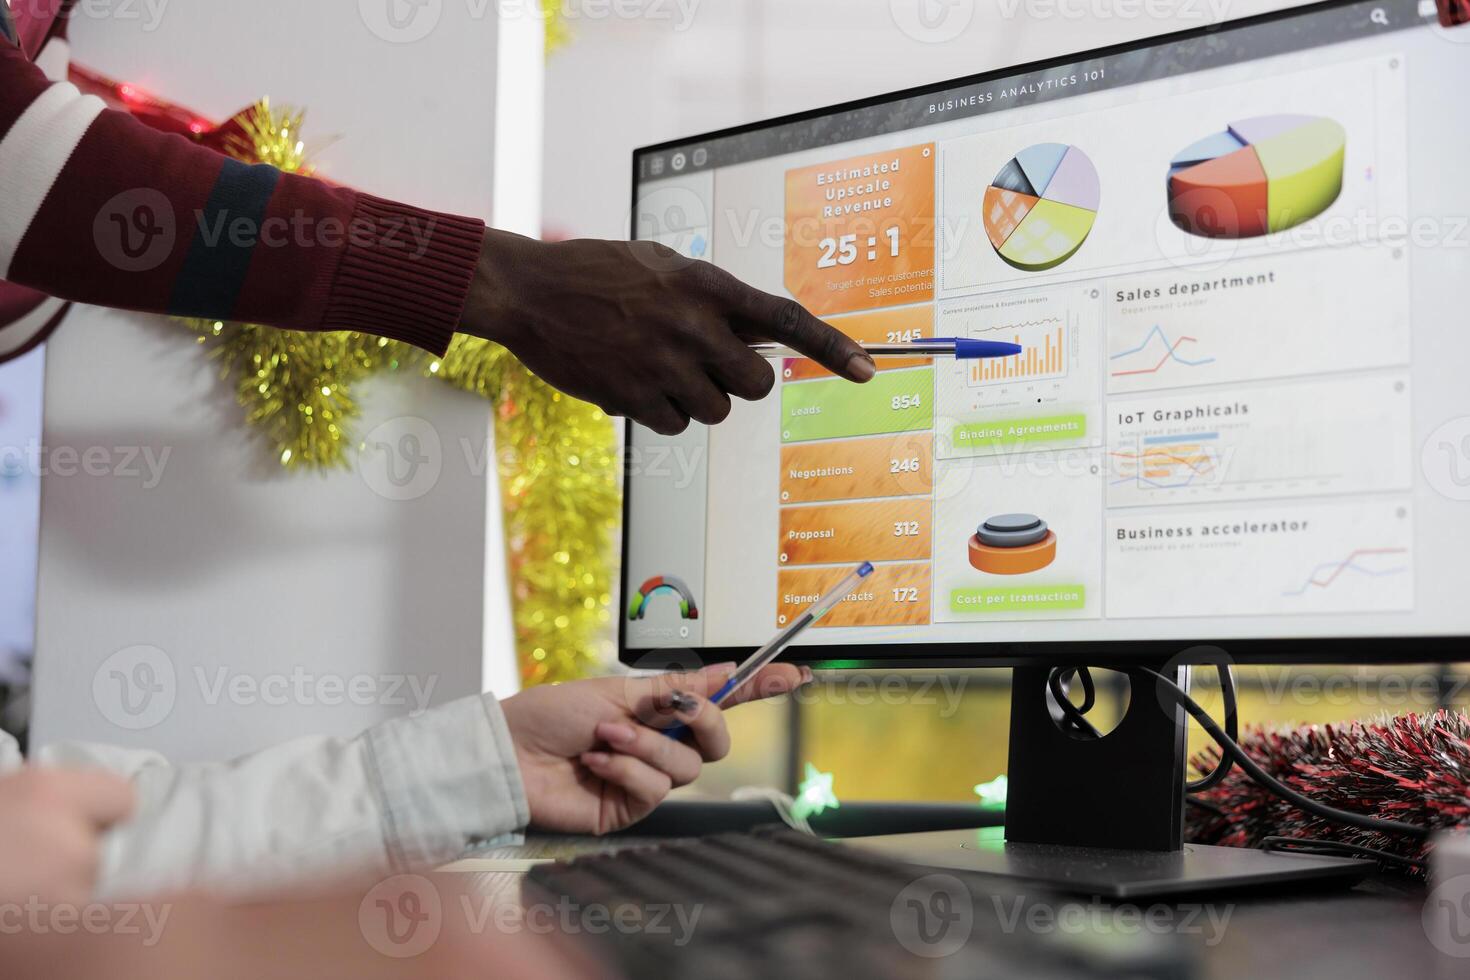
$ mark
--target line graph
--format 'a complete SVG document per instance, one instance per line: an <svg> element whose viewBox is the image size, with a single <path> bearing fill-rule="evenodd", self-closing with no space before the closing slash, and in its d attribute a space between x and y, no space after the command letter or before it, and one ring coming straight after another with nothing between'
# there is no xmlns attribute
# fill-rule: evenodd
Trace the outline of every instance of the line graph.
<svg viewBox="0 0 1470 980"><path fill-rule="evenodd" d="M1304 249L1258 258L1235 258L1225 287L1214 266L1186 272L1176 268L1130 277L1106 312L1105 378L1109 393L1143 392L1192 385L1250 382L1344 373L1410 363L1409 263L1394 258L1394 251L1365 242L1340 249ZM1011 318L1036 315L1028 309Z"/></svg>
<svg viewBox="0 0 1470 980"><path fill-rule="evenodd" d="M1114 510L1106 517L1105 616L1122 618L1283 615L1292 616L1414 610L1415 604L1414 520L1409 496L1398 495L1375 498L1323 498L1178 509Z"/></svg>
<svg viewBox="0 0 1470 980"><path fill-rule="evenodd" d="M1362 563L1362 559L1384 556L1398 556L1408 554L1408 548L1387 548L1358 549L1339 561L1325 562L1317 565L1300 588L1283 591L1282 595L1288 597L1302 596L1314 588L1328 589L1348 571L1372 578L1378 578L1403 574L1409 566L1402 564L1374 568Z"/></svg>
<svg viewBox="0 0 1470 980"><path fill-rule="evenodd" d="M1189 368L1201 367L1215 362L1216 358L1212 356L1191 358L1181 354L1181 349L1198 343L1198 339L1192 336L1182 336L1172 342L1160 326L1155 324L1138 346L1110 355L1110 361L1114 362L1147 354L1151 346L1162 351L1157 360L1151 362L1140 358L1144 366L1111 371L1111 376L1115 378L1156 374L1171 362ZM1158 346L1154 343L1157 338Z"/></svg>
<svg viewBox="0 0 1470 980"><path fill-rule="evenodd" d="M1041 318L974 328L972 334L1018 331L1034 327L1053 325L1059 326L1064 322L1060 316L1050 316Z"/></svg>

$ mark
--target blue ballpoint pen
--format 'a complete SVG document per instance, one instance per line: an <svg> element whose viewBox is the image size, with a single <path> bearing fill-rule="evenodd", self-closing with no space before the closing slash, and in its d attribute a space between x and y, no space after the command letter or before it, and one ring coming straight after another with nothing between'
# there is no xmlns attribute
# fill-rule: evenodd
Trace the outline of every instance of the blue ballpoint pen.
<svg viewBox="0 0 1470 980"><path fill-rule="evenodd" d="M952 357L958 360L969 360L1008 357L1022 353L1024 347L1013 343L950 337L925 339L902 343L869 343L860 345L871 357L906 357L925 356ZM806 355L787 346L773 343L750 344L752 350L767 358L802 358Z"/></svg>
<svg viewBox="0 0 1470 980"><path fill-rule="evenodd" d="M735 692L784 651L789 644L806 629L838 605L867 577L873 573L874 565L865 561L833 588L818 599L790 624L740 665L710 699L712 704L718 705ZM687 726L681 724L664 730L669 737L678 738L687 732Z"/></svg>

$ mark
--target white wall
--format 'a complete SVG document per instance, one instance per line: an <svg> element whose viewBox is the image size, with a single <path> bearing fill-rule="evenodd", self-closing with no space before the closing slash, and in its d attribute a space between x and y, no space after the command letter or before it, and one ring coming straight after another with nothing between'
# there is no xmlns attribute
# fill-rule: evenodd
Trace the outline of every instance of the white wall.
<svg viewBox="0 0 1470 980"><path fill-rule="evenodd" d="M15 360L0 364L0 557L0 673L0 683L22 684L29 678L29 661L34 649L36 553L40 490L39 475L31 464L30 445L36 441L41 426L44 349L37 349Z"/></svg>
<svg viewBox="0 0 1470 980"><path fill-rule="evenodd" d="M362 471L285 475L246 431L228 387L180 328L160 319L81 309L52 340L48 348L45 441L54 457L59 448L103 447L119 467L129 446L170 453L157 487L127 476L47 475L43 487L35 733L37 744L72 737L162 748L185 758L219 758L306 732L349 733L403 711L415 700L405 675L439 702L514 681L497 496L487 492L489 413L483 402L424 380L403 377L360 386L363 437L385 420L416 416L430 421L442 447L440 476L429 491L409 501L383 496L386 456L369 453ZM498 78L496 5L449 2L395 8L439 18L394 29L382 13L392 0L255 0L251 3L172 0L165 4L104 5L113 15L73 22L75 58L220 119L263 96L308 108L307 145L329 147L315 160L332 179L433 208L491 217L496 173L497 96L525 98ZM120 678L144 681L152 668L155 688L173 681L140 717L119 712ZM522 132L501 126L506 144L537 145L539 114L521 112ZM532 232L536 213L521 206L514 221ZM394 446L411 423L398 422L385 435ZM235 694L213 690L219 678L236 679Z"/></svg>

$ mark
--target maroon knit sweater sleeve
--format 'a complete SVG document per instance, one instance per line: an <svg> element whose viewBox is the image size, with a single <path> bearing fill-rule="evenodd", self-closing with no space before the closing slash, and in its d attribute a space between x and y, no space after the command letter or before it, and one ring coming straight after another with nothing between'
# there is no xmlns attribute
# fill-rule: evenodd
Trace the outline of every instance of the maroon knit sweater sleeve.
<svg viewBox="0 0 1470 980"><path fill-rule="evenodd" d="M64 299L146 312L249 322L300 330L358 330L409 342L441 355L446 350L463 310L485 233L483 222L397 203L261 165L248 166L179 137L157 132L64 82L50 83L18 48L0 41L0 278Z"/></svg>

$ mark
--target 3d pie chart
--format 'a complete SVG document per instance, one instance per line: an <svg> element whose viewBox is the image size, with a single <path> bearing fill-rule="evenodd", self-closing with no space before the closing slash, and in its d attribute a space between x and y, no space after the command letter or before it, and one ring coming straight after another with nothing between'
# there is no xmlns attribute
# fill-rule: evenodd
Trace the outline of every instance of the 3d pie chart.
<svg viewBox="0 0 1470 980"><path fill-rule="evenodd" d="M1231 122L1225 131L1203 138L1177 155L1171 164L1168 183L1170 217L1182 231L1200 237L1241 239L1255 237L1290 229L1322 213L1335 202L1342 189L1346 140L1344 128L1332 119L1302 115L1272 115Z"/></svg>
<svg viewBox="0 0 1470 980"><path fill-rule="evenodd" d="M1047 270L1063 263L1078 251L1093 228L1100 202L1100 181L1093 163L1080 149L1064 144L1043 142L1021 151L1002 168L986 191L983 204L984 225L991 244L1001 258L1015 268L1031 272Z"/></svg>

